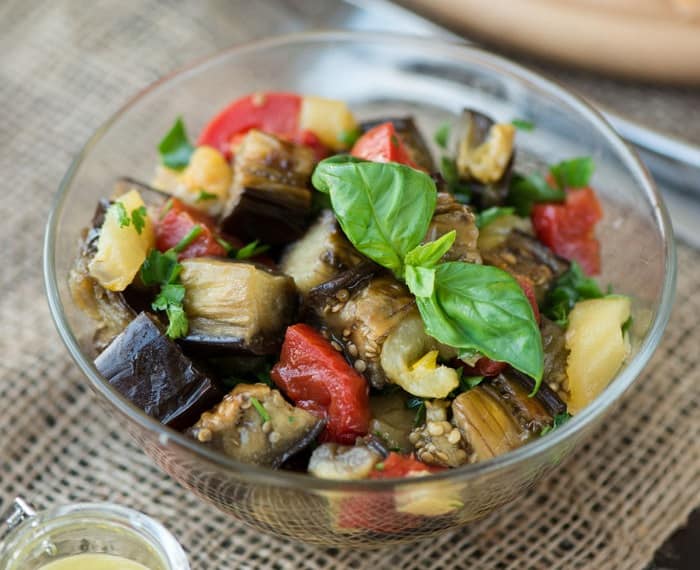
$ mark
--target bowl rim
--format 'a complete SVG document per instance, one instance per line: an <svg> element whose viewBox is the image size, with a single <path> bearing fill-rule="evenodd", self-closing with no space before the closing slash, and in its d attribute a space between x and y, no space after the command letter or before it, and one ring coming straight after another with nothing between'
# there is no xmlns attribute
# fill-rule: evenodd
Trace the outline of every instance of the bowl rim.
<svg viewBox="0 0 700 570"><path fill-rule="evenodd" d="M74 361L90 381L92 388L141 428L155 434L163 446L170 440L197 456L235 473L236 478L279 487L301 488L309 492L330 491L385 491L404 485L428 485L441 482L460 483L511 467L530 458L545 454L577 432L584 429L614 404L639 376L658 345L669 320L675 292L676 270L676 250L669 214L651 177L639 158L625 143L601 114L580 97L558 83L511 61L480 48L457 41L440 38L393 33L335 30L321 30L269 37L235 45L194 61L171 72L133 95L94 132L73 160L61 182L52 204L46 227L43 249L44 284L51 314L60 336ZM523 85L530 85L547 92L576 111L618 151L627 168L639 182L654 210L657 226L665 245L664 274L660 301L654 311L653 318L636 354L592 403L558 429L515 450L491 459L419 478L391 478L376 480L326 480L291 471L277 470L237 461L209 448L151 418L116 391L99 373L92 362L82 351L69 325L61 301L57 281L54 250L57 226L68 190L79 167L89 155L91 150L117 120L144 97L173 80L196 73L227 58L252 52L305 43L336 44L340 42L386 45L408 44L435 54L441 52L469 65L490 69Z"/></svg>

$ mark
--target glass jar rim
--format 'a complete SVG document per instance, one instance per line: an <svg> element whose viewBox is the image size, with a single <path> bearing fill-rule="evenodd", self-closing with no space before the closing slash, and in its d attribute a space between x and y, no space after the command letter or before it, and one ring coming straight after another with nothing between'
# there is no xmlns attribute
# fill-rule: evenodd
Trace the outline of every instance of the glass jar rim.
<svg viewBox="0 0 700 570"><path fill-rule="evenodd" d="M71 356L90 381L94 389L121 413L144 429L155 433L163 445L170 440L199 458L229 470L242 480L279 487L303 489L310 492L343 491L383 492L404 485L427 485L442 482L463 482L522 463L533 457L543 455L591 423L608 409L635 381L657 347L670 316L675 291L676 269L675 243L669 215L656 187L641 161L600 114L581 98L555 82L506 59L474 46L446 40L393 33L326 30L285 35L235 45L177 70L148 86L134 96L95 131L70 166L60 184L47 222L43 251L44 280L51 314L59 333ZM163 425L127 400L104 379L83 352L65 316L58 289L54 251L57 226L74 175L93 147L119 118L148 95L178 78L196 73L227 58L304 43L328 45L331 49L341 43L347 44L412 47L425 52L443 55L467 65L485 68L525 85L532 85L575 110L617 150L627 169L633 173L654 209L656 222L665 246L664 278L659 304L654 309L653 319L636 353L597 399L558 429L513 451L484 461L409 480L393 478L355 481L331 481L311 477L306 474L276 470L237 461L198 443L185 435Z"/></svg>

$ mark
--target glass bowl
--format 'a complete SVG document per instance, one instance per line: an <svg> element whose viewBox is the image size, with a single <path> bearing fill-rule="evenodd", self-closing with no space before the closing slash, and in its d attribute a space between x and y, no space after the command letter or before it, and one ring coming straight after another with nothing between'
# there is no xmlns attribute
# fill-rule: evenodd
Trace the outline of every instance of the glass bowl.
<svg viewBox="0 0 700 570"><path fill-rule="evenodd" d="M675 251L669 219L656 189L637 158L598 113L563 88L523 68L478 49L436 40L385 34L346 32L320 32L269 39L237 46L161 80L135 97L94 134L63 179L49 220L45 239L44 266L48 300L60 335L106 409L113 413L160 468L201 498L254 527L281 536L312 543L364 547L425 537L473 520L514 499L564 459L593 431L641 372L659 342L670 313L675 283ZM591 155L597 167L593 182L605 206L605 216L599 227L603 251L602 283L633 297L634 337L632 356L607 389L588 407L562 427L520 449L494 459L419 479L343 482L321 480L299 473L272 470L236 462L158 423L125 400L100 375L93 364L90 343L92 325L75 306L68 291L68 273L77 251L80 230L89 223L98 198L111 194L113 181L123 175L150 181L157 159L156 145L178 114L183 116L191 133L197 133L209 118L231 100L247 93L265 90L295 91L346 100L361 119L413 113L425 135L469 105L503 121L523 118L537 125L532 132L518 132L517 161L521 168L532 168L574 156Z"/></svg>

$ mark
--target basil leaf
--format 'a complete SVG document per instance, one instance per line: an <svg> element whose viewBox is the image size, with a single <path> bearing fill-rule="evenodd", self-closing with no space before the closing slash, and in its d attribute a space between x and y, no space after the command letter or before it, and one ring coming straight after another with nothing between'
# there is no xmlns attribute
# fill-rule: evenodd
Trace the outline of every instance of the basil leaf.
<svg viewBox="0 0 700 570"><path fill-rule="evenodd" d="M477 214L476 222L477 228L481 229L496 219L503 216L514 214L515 210L513 207L491 207Z"/></svg>
<svg viewBox="0 0 700 570"><path fill-rule="evenodd" d="M427 267L434 267L438 262L452 246L456 238L456 230L452 230L436 240L416 247L407 253L404 259L404 264L409 265Z"/></svg>
<svg viewBox="0 0 700 570"><path fill-rule="evenodd" d="M512 125L516 127L516 129L523 131L533 131L535 127L534 123L530 121L521 119L513 119L511 122Z"/></svg>
<svg viewBox="0 0 700 570"><path fill-rule="evenodd" d="M411 292L416 296L427 297L431 296L434 290L435 276L435 269L426 267L407 265L405 269L405 282Z"/></svg>
<svg viewBox="0 0 700 570"><path fill-rule="evenodd" d="M565 192L559 188L554 188L539 174L535 174L528 176L514 175L510 185L507 202L514 207L517 214L524 217L529 216L534 203L545 202L562 202L565 198Z"/></svg>
<svg viewBox="0 0 700 570"><path fill-rule="evenodd" d="M474 350L494 360L508 363L536 380L533 395L539 388L543 372L543 354L542 339L530 303L515 279L504 271L494 267L456 262L447 262L436 267L433 294L429 297L417 297L417 304L428 333L439 341L455 348Z"/></svg>
<svg viewBox="0 0 700 570"><path fill-rule="evenodd" d="M561 326L566 326L568 322L568 315L578 301L603 297L603 293L595 280L585 275L581 267L576 261L572 261L569 270L559 277L547 295L542 308L542 312Z"/></svg>
<svg viewBox="0 0 700 570"><path fill-rule="evenodd" d="M550 171L556 181L559 188L579 188L587 186L595 169L594 163L591 157L581 157L563 161L550 167Z"/></svg>
<svg viewBox="0 0 700 570"><path fill-rule="evenodd" d="M331 204L340 225L347 237L360 252L392 271L400 278L404 274L404 256L419 244L426 233L435 208L437 191L434 182L427 174L401 164L363 161L347 156L338 156L320 161L313 174L312 181L315 188L330 195Z"/></svg>
<svg viewBox="0 0 700 570"><path fill-rule="evenodd" d="M449 139L451 128L450 124L447 122L440 124L434 135L434 140L437 145L444 149L446 148Z"/></svg>
<svg viewBox="0 0 700 570"><path fill-rule="evenodd" d="M160 154L162 163L169 168L176 170L182 170L187 166L194 151L194 147L190 144L184 124L181 117L178 117L170 130L161 141L158 146L158 150Z"/></svg>

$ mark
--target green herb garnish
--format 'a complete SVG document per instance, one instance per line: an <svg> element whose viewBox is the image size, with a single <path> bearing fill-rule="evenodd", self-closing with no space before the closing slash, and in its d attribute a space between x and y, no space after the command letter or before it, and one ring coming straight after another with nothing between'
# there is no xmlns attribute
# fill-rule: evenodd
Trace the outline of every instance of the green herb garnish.
<svg viewBox="0 0 700 570"><path fill-rule="evenodd" d="M229 253L229 255L239 260L243 260L251 258L261 254L265 252L269 249L270 245L259 245L259 240L255 240L247 244L234 252L236 253L234 255L232 249Z"/></svg>
<svg viewBox="0 0 700 570"><path fill-rule="evenodd" d="M412 396L407 399L406 404L407 409L415 409L416 413L414 419L413 426L416 427L425 423L426 417L426 407L425 400L419 397Z"/></svg>
<svg viewBox="0 0 700 570"><path fill-rule="evenodd" d="M476 220L476 224L479 229L483 228L496 219L503 216L515 214L515 209L512 207L491 207L477 214Z"/></svg>
<svg viewBox="0 0 700 570"><path fill-rule="evenodd" d="M632 326L634 321L632 316L630 316L623 324L621 328L622 332L623 335L627 334Z"/></svg>
<svg viewBox="0 0 700 570"><path fill-rule="evenodd" d="M511 120L511 124L519 130L524 131L533 131L535 128L535 124L530 121L522 119L516 119Z"/></svg>
<svg viewBox="0 0 700 570"><path fill-rule="evenodd" d="M533 204L543 202L560 202L564 201L566 196L564 190L550 186L548 182L539 174L534 174L527 176L522 176L516 174L511 181L507 200L509 204L513 206L517 214L524 217L529 217Z"/></svg>
<svg viewBox="0 0 700 570"><path fill-rule="evenodd" d="M350 130L345 130L341 131L338 135L338 141L346 147L351 148L362 134L360 129L352 129Z"/></svg>
<svg viewBox="0 0 700 570"><path fill-rule="evenodd" d="M177 254L174 249L170 249L163 253L153 248L149 253L141 267L140 272L141 279L146 286L160 285L160 291L152 303L152 309L166 312L169 322L166 334L171 338L175 339L186 335L188 331L188 321L183 306L185 291L184 285L178 283L179 275L183 268L177 260Z"/></svg>
<svg viewBox="0 0 700 570"><path fill-rule="evenodd" d="M176 253L172 250L162 253L155 249L151 249L149 253L141 267L140 273L143 283L148 286L155 285L162 285L176 282L182 267L178 262Z"/></svg>
<svg viewBox="0 0 700 570"><path fill-rule="evenodd" d="M556 415L553 419L553 422L551 426L546 426L540 431L540 436L543 436L564 424L572 417L568 412L564 412Z"/></svg>
<svg viewBox="0 0 700 570"><path fill-rule="evenodd" d="M163 164L167 167L178 171L184 169L189 163L191 157L195 149L189 141L185 127L181 117L178 117L169 131L161 141L158 146L158 150Z"/></svg>
<svg viewBox="0 0 700 570"><path fill-rule="evenodd" d="M587 186L589 183L595 168L594 163L591 157L581 157L563 161L550 167L550 172L554 178L559 188L579 188Z"/></svg>
<svg viewBox="0 0 700 570"><path fill-rule="evenodd" d="M251 403L258 413L262 419L263 423L270 421L271 417L263 405L254 397L250 398Z"/></svg>
<svg viewBox="0 0 700 570"><path fill-rule="evenodd" d="M561 326L567 326L569 313L577 302L581 300L600 298L604 296L597 282L586 275L581 267L576 261L572 261L569 269L556 280L546 297L542 309L544 314Z"/></svg>
<svg viewBox="0 0 700 570"><path fill-rule="evenodd" d="M451 128L450 124L447 122L440 124L434 135L434 140L437 145L444 149L446 148L449 139Z"/></svg>
<svg viewBox="0 0 700 570"><path fill-rule="evenodd" d="M382 471L385 469L385 466L384 462L379 462L374 465L375 470Z"/></svg>
<svg viewBox="0 0 700 570"><path fill-rule="evenodd" d="M116 215L120 228L128 227L131 221L126 209L122 202L117 201L110 205L109 209Z"/></svg>
<svg viewBox="0 0 700 570"><path fill-rule="evenodd" d="M140 207L135 209L131 212L131 221L135 229L139 235L141 234L146 222L147 218L147 210L145 206Z"/></svg>
<svg viewBox="0 0 700 570"><path fill-rule="evenodd" d="M203 227L198 224L191 228L188 232L172 249L175 253L181 253L195 241L203 231Z"/></svg>
<svg viewBox="0 0 700 570"><path fill-rule="evenodd" d="M435 184L427 174L400 164L367 162L345 156L331 158L320 162L312 176L312 183L318 190L329 194L334 212L345 234L359 251L390 270L405 282L414 295L427 332L436 339L463 352L477 352L497 361L506 362L536 380L535 391L539 388L543 371L542 339L529 302L515 279L503 270L494 267L456 262L438 263L455 236L446 235L433 243L421 245L434 211L437 195Z"/></svg>
<svg viewBox="0 0 700 570"><path fill-rule="evenodd" d="M213 193L208 192L202 189L201 189L198 196L196 200L196 202L201 202L206 201L213 200L217 199L217 195Z"/></svg>

